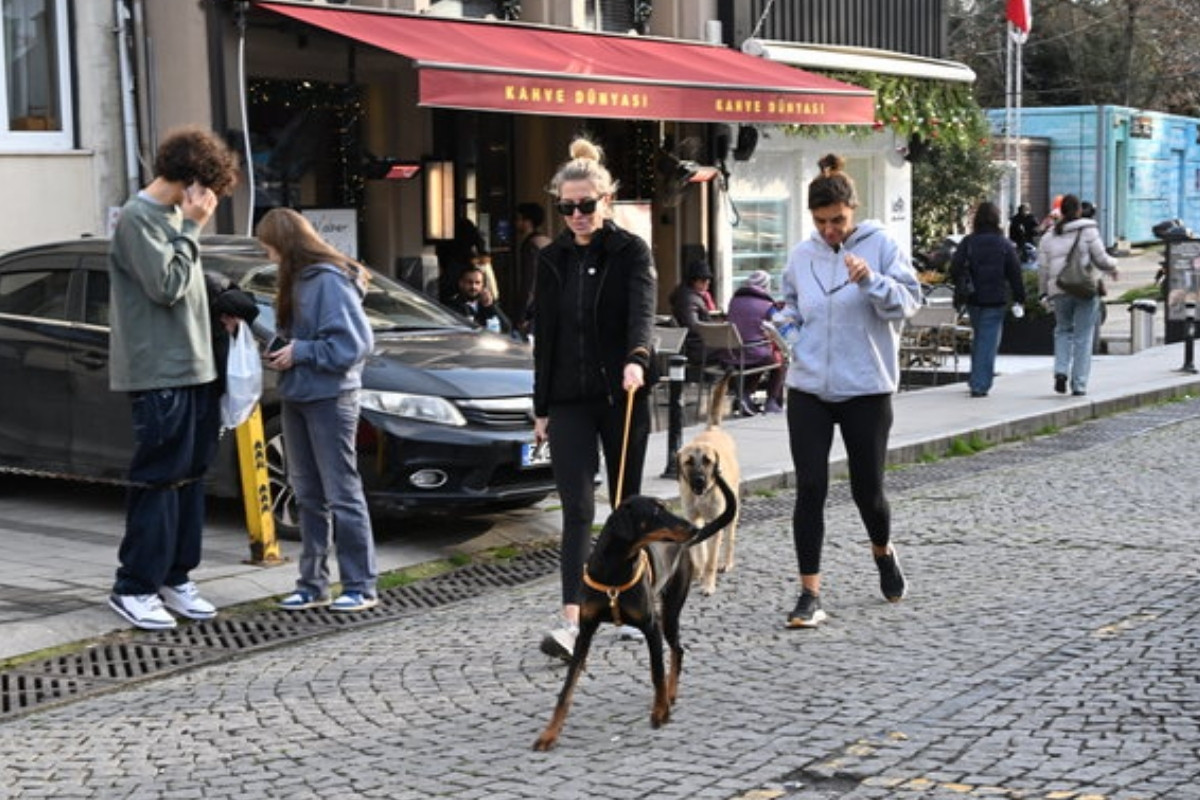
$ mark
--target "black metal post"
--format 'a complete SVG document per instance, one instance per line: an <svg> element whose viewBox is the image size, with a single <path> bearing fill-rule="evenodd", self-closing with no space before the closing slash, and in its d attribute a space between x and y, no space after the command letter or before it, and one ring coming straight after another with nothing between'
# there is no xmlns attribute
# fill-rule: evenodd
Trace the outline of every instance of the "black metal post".
<svg viewBox="0 0 1200 800"><path fill-rule="evenodd" d="M661 478L674 479L678 477L677 454L682 444L683 390L686 377L687 357L678 353L669 358L669 381L667 456L666 465Z"/></svg>
<svg viewBox="0 0 1200 800"><path fill-rule="evenodd" d="M1196 322L1196 304L1193 300L1185 302L1186 316L1184 347L1184 364L1179 371L1192 374L1198 373L1194 363L1194 346Z"/></svg>

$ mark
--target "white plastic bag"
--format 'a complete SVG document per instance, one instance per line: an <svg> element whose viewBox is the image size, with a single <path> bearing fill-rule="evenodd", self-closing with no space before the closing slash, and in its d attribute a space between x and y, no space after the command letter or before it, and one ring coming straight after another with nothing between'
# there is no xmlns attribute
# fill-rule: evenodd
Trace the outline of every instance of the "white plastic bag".
<svg viewBox="0 0 1200 800"><path fill-rule="evenodd" d="M229 429L235 428L249 418L260 397L262 389L262 366L259 353L249 327L243 322L239 321L236 331L231 335L228 354L225 391L220 400L220 407L222 428Z"/></svg>

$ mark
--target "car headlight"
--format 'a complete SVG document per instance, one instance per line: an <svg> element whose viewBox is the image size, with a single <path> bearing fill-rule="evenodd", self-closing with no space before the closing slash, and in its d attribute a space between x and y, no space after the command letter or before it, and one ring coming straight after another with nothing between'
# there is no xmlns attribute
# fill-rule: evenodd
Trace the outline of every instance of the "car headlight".
<svg viewBox="0 0 1200 800"><path fill-rule="evenodd" d="M361 406L381 413L429 423L460 427L466 425L467 421L456 406L443 398L434 396L370 390L361 390L360 395Z"/></svg>

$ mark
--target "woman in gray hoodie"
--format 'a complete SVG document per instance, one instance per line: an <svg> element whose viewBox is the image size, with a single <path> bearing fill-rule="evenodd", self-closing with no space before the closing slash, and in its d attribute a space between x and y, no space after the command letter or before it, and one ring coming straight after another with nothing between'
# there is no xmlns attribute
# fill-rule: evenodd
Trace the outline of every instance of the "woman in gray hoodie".
<svg viewBox="0 0 1200 800"><path fill-rule="evenodd" d="M829 481L828 461L835 424L840 428L847 455L852 494L869 536L883 595L890 602L900 601L907 587L890 537L890 510L883 491L884 469L892 417L891 397L897 388L899 337L904 320L915 312L921 302L921 289L905 252L878 221L854 222L857 197L853 180L843 172L844 159L831 153L819 160L820 174L809 184L808 205L816 231L791 251L783 276L784 314L792 316L801 328L791 353L786 407L791 451L797 484L793 531L801 582L800 596L786 623L791 628L816 627L826 617L820 602L820 562L825 530L824 513Z"/></svg>
<svg viewBox="0 0 1200 800"><path fill-rule="evenodd" d="M377 605L377 569L371 522L357 465L356 436L360 405L359 394L363 365L374 344L372 330L362 306L368 275L364 268L323 241L308 220L292 209L274 208L258 224L256 234L279 269L276 326L282 346L270 348L266 366L281 371L278 388L282 403L282 423L289 478L298 504L302 547L296 591L278 603L281 608L289 611L328 605L335 612L358 612ZM334 536L342 593L331 601L328 555Z"/></svg>

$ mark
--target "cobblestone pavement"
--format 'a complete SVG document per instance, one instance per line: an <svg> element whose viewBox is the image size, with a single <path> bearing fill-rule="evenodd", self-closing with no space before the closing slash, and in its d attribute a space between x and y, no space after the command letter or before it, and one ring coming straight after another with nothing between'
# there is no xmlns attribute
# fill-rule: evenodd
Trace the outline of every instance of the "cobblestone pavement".
<svg viewBox="0 0 1200 800"><path fill-rule="evenodd" d="M331 634L23 716L0 726L0 797L121 798L682 798L822 800L853 798L1112 800L1200 798L1200 596L1196 442L1200 440L1200 401L1192 400L1110 417L1040 439L894 471L889 476L896 537L911 583L910 598L893 607L883 602L858 518L842 483L831 493L825 570L828 622L816 631L790 631L781 626L796 591L787 494L747 500L737 565L710 599L694 593L685 611L686 669L672 722L656 732L649 725L650 686L644 648L601 635L557 750L538 755L530 747L548 717L565 670L536 649L558 599L556 576L375 626Z"/></svg>

